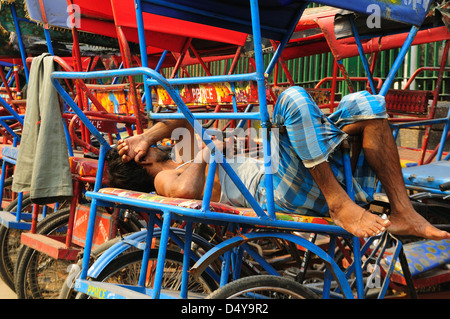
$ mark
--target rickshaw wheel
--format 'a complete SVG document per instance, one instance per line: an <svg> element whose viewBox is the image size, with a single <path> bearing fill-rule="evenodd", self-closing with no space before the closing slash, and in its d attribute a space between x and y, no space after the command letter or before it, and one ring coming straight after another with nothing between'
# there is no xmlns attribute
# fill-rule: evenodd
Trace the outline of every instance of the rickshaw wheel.
<svg viewBox="0 0 450 319"><path fill-rule="evenodd" d="M301 284L293 280L288 278L270 275L259 275L242 278L231 282L218 289L206 298L209 299L259 299L263 298L276 299L318 299L319 297L313 291Z"/></svg>

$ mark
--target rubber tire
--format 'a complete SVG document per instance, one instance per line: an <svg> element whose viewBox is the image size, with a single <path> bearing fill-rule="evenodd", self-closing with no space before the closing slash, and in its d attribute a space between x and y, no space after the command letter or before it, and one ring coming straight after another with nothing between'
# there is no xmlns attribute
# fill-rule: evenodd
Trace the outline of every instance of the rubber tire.
<svg viewBox="0 0 450 319"><path fill-rule="evenodd" d="M15 229L11 229L4 226L0 226L0 277L4 282L11 290L15 291L14 276L14 272L16 267L16 263L19 258L20 253L21 239L21 234L25 230ZM9 248L8 241L12 238L18 238L17 244L17 251L11 252ZM18 197L5 208L5 211L11 212L17 210ZM22 203L22 207L25 208L32 204L28 193L23 196ZM14 257L12 256L14 253Z"/></svg>
<svg viewBox="0 0 450 319"><path fill-rule="evenodd" d="M32 296L28 296L26 290L27 276L30 264L35 256L36 251L32 248L27 246L22 246L17 262L15 273L15 289L18 299L42 299L37 297L41 297L36 294ZM62 209L54 213L47 217L39 223L35 233L39 234L49 234L59 228L67 226L69 220L70 208L70 207ZM73 261L67 261L69 265Z"/></svg>
<svg viewBox="0 0 450 319"><path fill-rule="evenodd" d="M289 293L295 299L318 299L319 296L303 285L291 279L270 275L259 275L257 276L253 276L241 278L227 284L218 289L208 296L207 299L232 299L235 297L242 298L244 297L238 295L250 290L258 288L263 288L265 292L273 288L278 291L280 290L287 294Z"/></svg>
<svg viewBox="0 0 450 319"><path fill-rule="evenodd" d="M125 267L129 265L142 262L143 252L142 250L140 250L127 253L122 255L116 258L109 264L105 268L98 276L95 281L103 281L110 277L113 274L119 271ZM168 250L166 253L166 261L178 263L182 266L183 260L183 254L175 251ZM216 281L212 278L205 272L200 276L203 283L211 290L209 291L214 291L218 286ZM150 250L150 255L149 260L157 260L158 256L158 249ZM90 297L82 293L78 293L76 299L86 299ZM192 265L196 262L191 258L190 264ZM125 283L129 285L133 283Z"/></svg>
<svg viewBox="0 0 450 319"><path fill-rule="evenodd" d="M19 299L40 299L41 295L28 296L26 292L26 280L29 269L29 264L31 263L35 253L34 249L24 245L19 253L19 255L15 273L15 289ZM70 211L70 206L54 213L39 223L35 233L48 235L51 232L59 228L68 226ZM129 218L129 222L125 223L126 222L119 221L120 224L125 233L133 232L139 229L139 227L135 218ZM74 261L66 260L67 266L64 270L66 270ZM53 296L58 299L61 291L59 289L57 295ZM53 259L51 256L47 258ZM61 260L57 262L65 262Z"/></svg>

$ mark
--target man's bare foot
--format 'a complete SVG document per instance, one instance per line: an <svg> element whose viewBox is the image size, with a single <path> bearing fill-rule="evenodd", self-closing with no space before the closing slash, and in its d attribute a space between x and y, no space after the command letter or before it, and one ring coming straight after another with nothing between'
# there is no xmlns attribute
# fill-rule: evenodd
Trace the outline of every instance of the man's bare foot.
<svg viewBox="0 0 450 319"><path fill-rule="evenodd" d="M419 237L427 239L435 240L450 239L450 233L438 229L430 224L429 222L413 209L407 209L409 210L404 210L400 213L392 210L390 217L391 225L387 228L389 232L395 235L410 235Z"/></svg>
<svg viewBox="0 0 450 319"><path fill-rule="evenodd" d="M386 230L390 223L390 221L368 211L359 206L352 201L343 203L336 209L330 209L330 215L335 224L343 228L355 236L364 238L377 235Z"/></svg>

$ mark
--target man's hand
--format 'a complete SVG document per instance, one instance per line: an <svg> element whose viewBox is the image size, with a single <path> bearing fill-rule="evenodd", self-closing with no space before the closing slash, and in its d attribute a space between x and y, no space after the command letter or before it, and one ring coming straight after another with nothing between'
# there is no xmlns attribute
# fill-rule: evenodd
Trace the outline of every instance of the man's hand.
<svg viewBox="0 0 450 319"><path fill-rule="evenodd" d="M119 153L122 157L122 161L126 163L132 160L139 162L147 153L151 145L148 142L142 135L136 135L123 140L119 140L117 149Z"/></svg>

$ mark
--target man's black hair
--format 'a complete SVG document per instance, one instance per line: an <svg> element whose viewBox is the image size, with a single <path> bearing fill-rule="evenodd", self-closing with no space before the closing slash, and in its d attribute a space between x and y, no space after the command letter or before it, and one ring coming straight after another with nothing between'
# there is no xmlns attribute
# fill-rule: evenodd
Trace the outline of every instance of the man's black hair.
<svg viewBox="0 0 450 319"><path fill-rule="evenodd" d="M110 186L113 187L144 192L151 192L155 191L154 178L145 169L145 168L139 165L133 160L126 163L123 162L116 148L112 148L107 152L106 156L107 172Z"/></svg>

